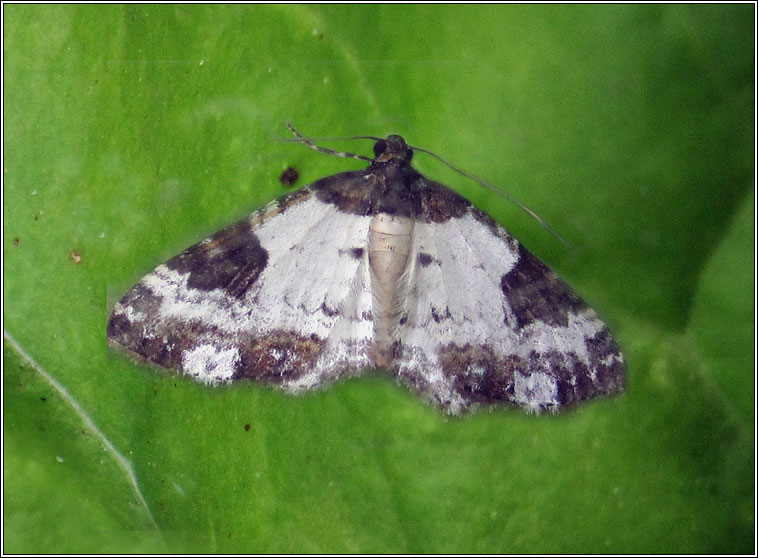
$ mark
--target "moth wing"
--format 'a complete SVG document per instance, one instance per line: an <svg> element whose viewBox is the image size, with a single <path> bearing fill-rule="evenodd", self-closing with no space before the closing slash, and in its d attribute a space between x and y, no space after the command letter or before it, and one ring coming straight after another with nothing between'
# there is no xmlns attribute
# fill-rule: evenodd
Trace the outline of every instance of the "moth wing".
<svg viewBox="0 0 758 558"><path fill-rule="evenodd" d="M215 383L247 378L266 381L296 392L345 375L354 374L371 365L367 352L373 334L367 242L370 217L344 214L316 197L307 187L278 200L240 222L222 230L161 265L135 285L114 308L107 327L108 342L142 360L184 373L204 382Z"/></svg>
<svg viewBox="0 0 758 558"><path fill-rule="evenodd" d="M401 285L405 292L397 334L396 361L398 377L435 404L452 413L457 413L472 405L503 404L521 406L531 411L556 410L582 400L623 390L625 366L620 350L604 323L568 286L489 217L472 206L464 215L439 223L416 223L413 234L410 265Z"/></svg>

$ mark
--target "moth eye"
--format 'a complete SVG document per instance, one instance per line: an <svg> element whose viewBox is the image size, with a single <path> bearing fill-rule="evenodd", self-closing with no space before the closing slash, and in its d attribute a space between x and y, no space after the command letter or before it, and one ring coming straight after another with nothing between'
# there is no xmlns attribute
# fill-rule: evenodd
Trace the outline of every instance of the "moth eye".
<svg viewBox="0 0 758 558"><path fill-rule="evenodd" d="M387 142L384 140L379 140L374 144L374 148L373 149L375 157L378 157L387 151Z"/></svg>

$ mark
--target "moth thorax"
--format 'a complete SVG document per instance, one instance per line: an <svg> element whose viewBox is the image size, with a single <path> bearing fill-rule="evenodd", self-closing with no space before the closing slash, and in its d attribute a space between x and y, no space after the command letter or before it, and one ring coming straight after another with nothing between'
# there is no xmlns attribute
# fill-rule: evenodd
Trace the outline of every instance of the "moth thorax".
<svg viewBox="0 0 758 558"><path fill-rule="evenodd" d="M371 271L375 338L374 355L375 365L385 367L392 362L392 347L394 340L394 333L397 326L400 304L400 279L406 269L410 248L413 219L384 214L376 214L369 225L369 263Z"/></svg>

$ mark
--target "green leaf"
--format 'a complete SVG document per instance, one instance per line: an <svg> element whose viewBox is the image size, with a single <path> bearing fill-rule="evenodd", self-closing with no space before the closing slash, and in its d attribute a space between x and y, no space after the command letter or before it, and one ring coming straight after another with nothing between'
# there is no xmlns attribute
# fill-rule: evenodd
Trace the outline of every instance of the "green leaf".
<svg viewBox="0 0 758 558"><path fill-rule="evenodd" d="M4 488L4 550L9 553L187 552L326 553L751 553L754 524L753 196L753 7L746 5L479 6L346 5L15 5L4 6ZM213 389L144 368L105 350L107 309L142 275L196 241L282 195L277 176L290 165L300 170L300 185L361 163L319 155L300 146L272 140L286 136L285 119L312 137L395 133L506 189L540 214L578 249L570 252L511 204L426 157L416 157L419 170L459 191L504 225L568 281L605 317L625 350L630 366L628 395L593 403L566 415L537 417L503 409L454 420L440 415L382 374L371 374L298 399L255 384ZM372 145L352 142L333 146L368 154Z"/></svg>

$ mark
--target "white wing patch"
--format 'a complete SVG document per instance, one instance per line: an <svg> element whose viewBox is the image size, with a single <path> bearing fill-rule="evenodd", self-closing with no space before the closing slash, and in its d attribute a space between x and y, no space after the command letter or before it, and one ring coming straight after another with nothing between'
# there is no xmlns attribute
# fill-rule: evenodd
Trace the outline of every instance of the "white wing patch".
<svg viewBox="0 0 758 558"><path fill-rule="evenodd" d="M363 298L351 299L351 290L358 275L360 260L351 255L350 249L365 246L370 217L358 218L337 212L333 207L311 198L266 221L255 231L262 246L269 254L268 264L253 287L246 295L243 303L246 308L254 310L253 319L266 324L265 330L294 330L305 336L314 334L326 339L338 320L347 314L361 316ZM347 300L357 305L352 308L342 308Z"/></svg>
<svg viewBox="0 0 758 558"><path fill-rule="evenodd" d="M208 383L212 383L219 380L231 380L239 360L239 351L235 348L219 350L217 346L210 344L204 344L182 352L182 365L185 372L199 380Z"/></svg>
<svg viewBox="0 0 758 558"><path fill-rule="evenodd" d="M407 346L418 347L427 352L434 347L462 338L461 334L465 329L465 338L469 343L487 343L493 331L503 330L503 308L498 302L503 297L499 285L500 277L514 266L518 259L509 246L492 234L470 215L438 224L417 224L414 230L407 282L410 287L405 297L404 310L407 314L407 323L398 329L398 338Z"/></svg>

